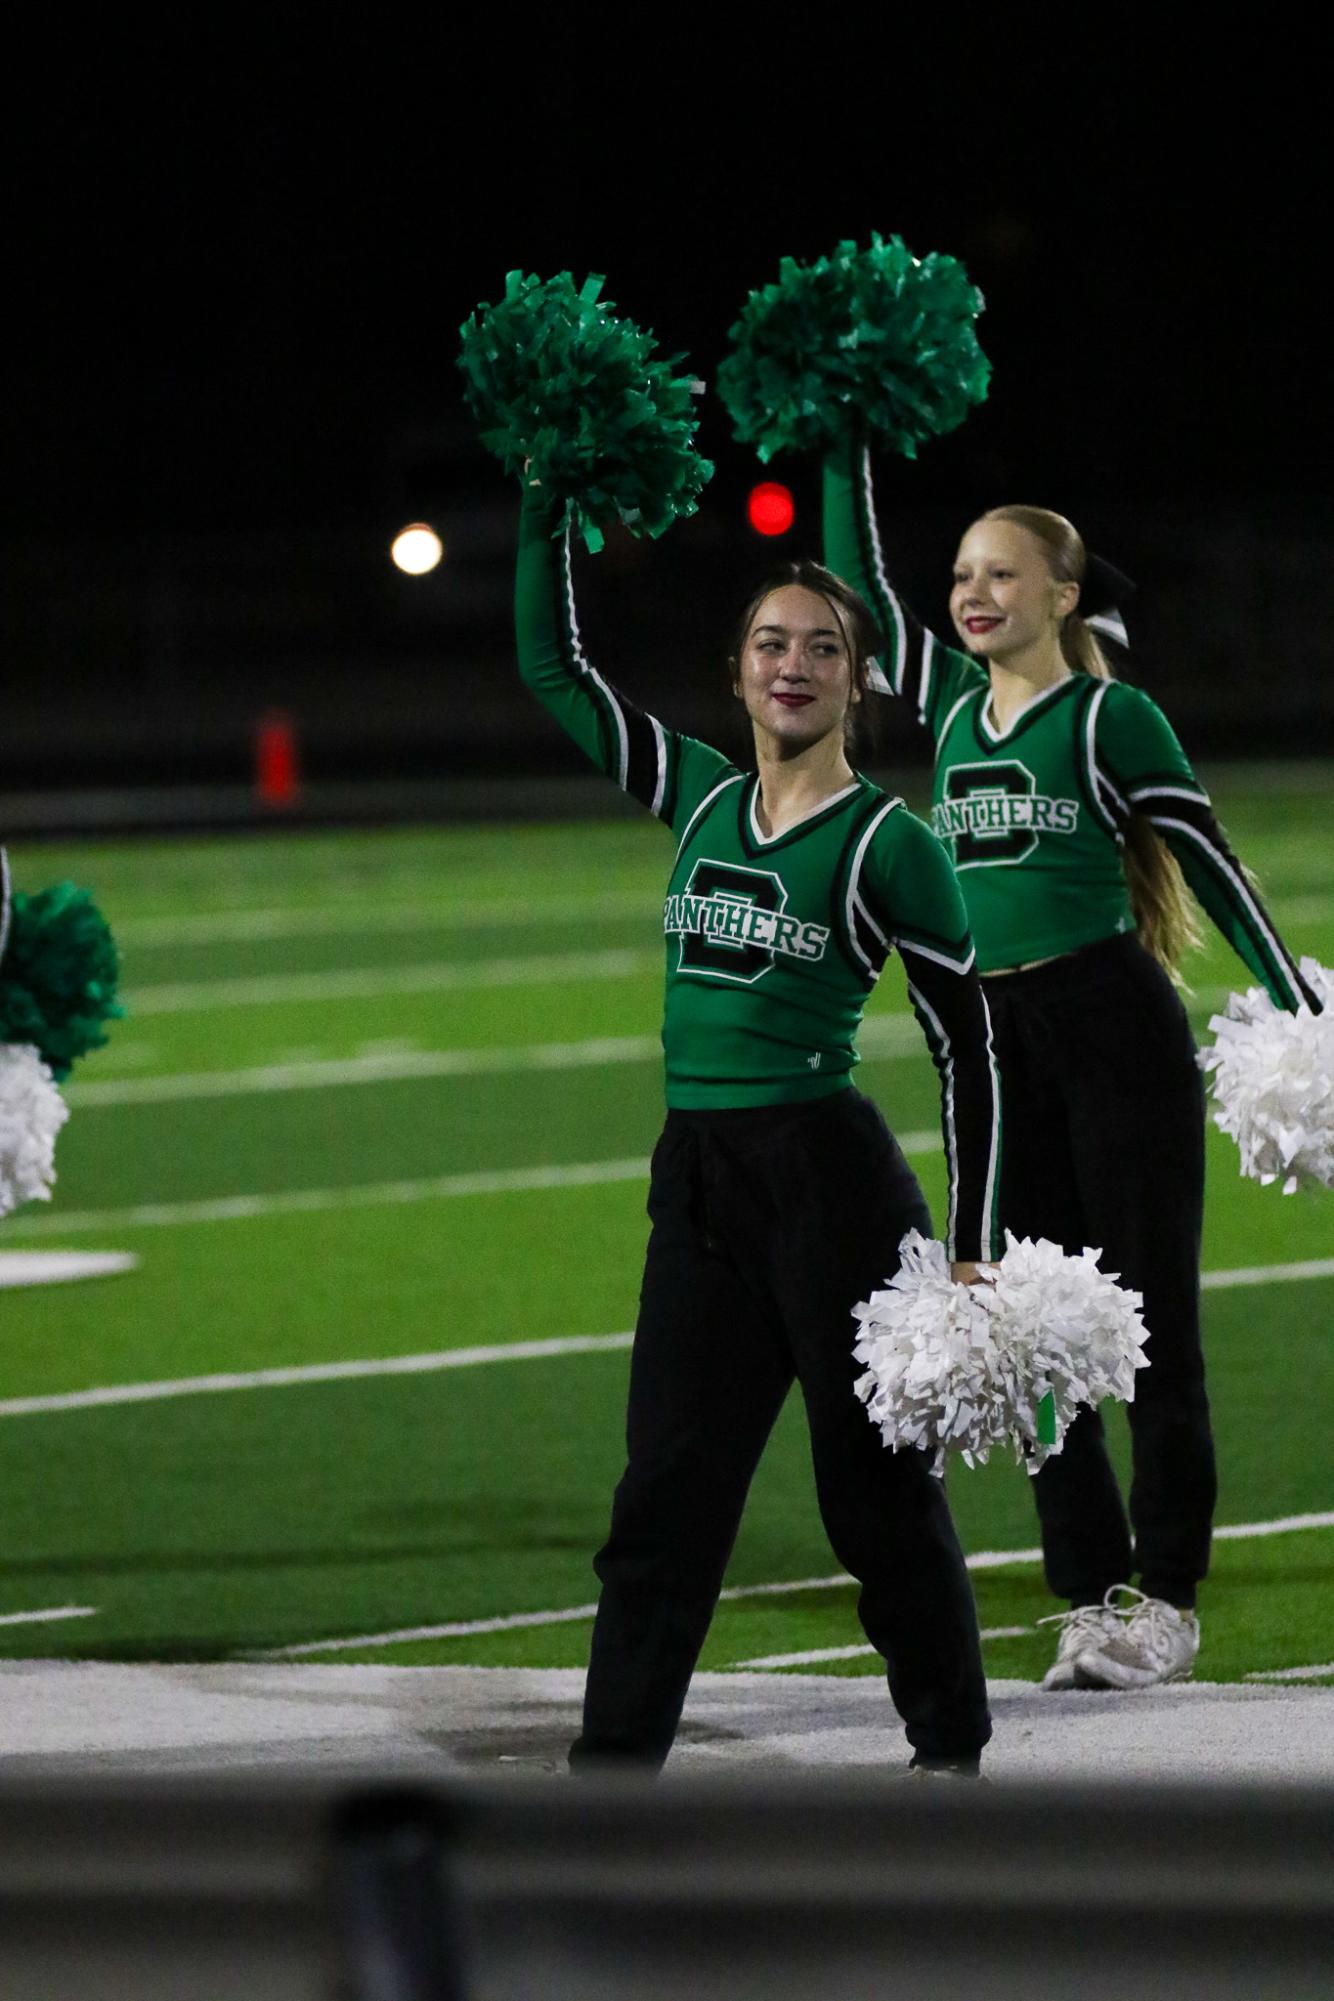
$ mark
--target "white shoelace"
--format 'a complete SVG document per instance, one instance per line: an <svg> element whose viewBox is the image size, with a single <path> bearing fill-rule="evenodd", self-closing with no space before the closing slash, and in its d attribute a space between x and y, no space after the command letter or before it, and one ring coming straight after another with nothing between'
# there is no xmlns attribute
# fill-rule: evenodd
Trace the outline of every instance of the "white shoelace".
<svg viewBox="0 0 1334 2001"><path fill-rule="evenodd" d="M1040 1625L1054 1625L1060 1628L1058 1657L1077 1650L1085 1641L1102 1637L1106 1616L1115 1609L1105 1603L1097 1605L1080 1606L1066 1612L1044 1616L1036 1623Z"/></svg>
<svg viewBox="0 0 1334 2001"><path fill-rule="evenodd" d="M1135 1601L1117 1613L1127 1621L1127 1636L1131 1643L1146 1648L1156 1659L1166 1659L1172 1652L1176 1634L1185 1621L1185 1616L1162 1600L1148 1597L1130 1587L1118 1587L1122 1592L1133 1593Z"/></svg>

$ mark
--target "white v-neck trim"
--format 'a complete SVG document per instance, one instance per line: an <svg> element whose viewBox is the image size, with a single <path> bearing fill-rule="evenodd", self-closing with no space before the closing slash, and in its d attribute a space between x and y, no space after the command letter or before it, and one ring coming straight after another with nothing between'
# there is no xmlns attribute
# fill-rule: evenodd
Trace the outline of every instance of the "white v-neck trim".
<svg viewBox="0 0 1334 2001"><path fill-rule="evenodd" d="M1019 707L1004 730L999 729L991 718L992 693L989 689L982 704L981 723L985 734L994 742L1003 742L1012 734L1020 722L1039 705L1057 695L1076 676L1073 669L1066 676L1030 697Z"/></svg>
<svg viewBox="0 0 1334 2001"><path fill-rule="evenodd" d="M752 836L759 846L771 845L817 815L823 813L835 804L849 797L859 789L859 781L854 779L850 784L837 793L828 797L783 827L779 833L764 835L759 828L755 810L761 792L758 781L752 793L749 811Z"/></svg>

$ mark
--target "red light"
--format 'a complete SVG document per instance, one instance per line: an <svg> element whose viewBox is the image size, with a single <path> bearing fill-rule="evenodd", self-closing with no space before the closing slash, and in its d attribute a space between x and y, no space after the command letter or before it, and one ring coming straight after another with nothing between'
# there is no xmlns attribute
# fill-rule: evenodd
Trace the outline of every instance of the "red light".
<svg viewBox="0 0 1334 2001"><path fill-rule="evenodd" d="M298 803L301 786L295 727L291 717L279 712L268 712L259 719L255 739L255 794L262 804L275 807L292 807Z"/></svg>
<svg viewBox="0 0 1334 2001"><path fill-rule="evenodd" d="M747 512L751 527L761 535L775 537L787 533L795 519L795 506L791 492L786 486L776 482L763 482L753 488L749 496Z"/></svg>

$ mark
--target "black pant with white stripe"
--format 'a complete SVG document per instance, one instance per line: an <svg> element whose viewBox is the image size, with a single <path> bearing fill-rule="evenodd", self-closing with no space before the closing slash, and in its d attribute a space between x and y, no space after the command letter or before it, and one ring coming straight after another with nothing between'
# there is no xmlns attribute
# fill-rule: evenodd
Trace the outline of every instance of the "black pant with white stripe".
<svg viewBox="0 0 1334 2001"><path fill-rule="evenodd" d="M862 1586L858 1609L866 1635L887 1660L890 1692L920 1759L974 1759L991 1733L971 1587L941 1485L921 1452L888 1452L854 1392L853 1306L897 1269L899 1239L912 1226L930 1232L929 1216L917 1181L873 1104L849 1088L807 1104L711 1113L671 1112L654 1156L649 1206L652 1228L631 1365L626 1470L615 1495L610 1537L594 1563L602 1586L592 1644L582 1735L571 1751L571 1765L611 1758L659 1767L672 1744L695 1663L711 1619L754 1469L795 1375L805 1399L821 1515L836 1556Z"/></svg>
<svg viewBox="0 0 1334 2001"><path fill-rule="evenodd" d="M1188 1608L1207 1569L1216 1481L1199 1321L1199 1267L1204 1178L1204 1094L1185 1010L1167 975L1134 938L1111 938L1027 971L985 979L1002 1088L1001 1222L1018 1236L1047 1236L1071 1253L1098 1248L1101 1268L1143 1295L1150 1367L1138 1373L1130 1420L1134 1466L1128 1509L1134 1544L1097 1412L1084 1411L1034 1481L1049 1587L1074 1605L1095 1603L1138 1570L1145 1593Z"/></svg>

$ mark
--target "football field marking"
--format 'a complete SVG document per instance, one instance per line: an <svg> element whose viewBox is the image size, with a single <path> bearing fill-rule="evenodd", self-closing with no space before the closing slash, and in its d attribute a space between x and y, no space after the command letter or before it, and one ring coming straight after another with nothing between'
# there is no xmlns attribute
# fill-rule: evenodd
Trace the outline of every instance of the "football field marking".
<svg viewBox="0 0 1334 2001"><path fill-rule="evenodd" d="M217 1372L188 1378L152 1380L0 1400L0 1419L171 1400L198 1395L292 1387L332 1382L443 1372L447 1370L624 1350L632 1346L633 1334L629 1331L598 1335L581 1335L479 1345L388 1357L374 1357L242 1371ZM1334 1275L1334 1259L1307 1266L1280 1266L1204 1274L1202 1285L1261 1284L1287 1279ZM1296 1526L1324 1526L1334 1518L1284 1518L1269 1530L1251 1524L1247 1534L1278 1533Z"/></svg>
<svg viewBox="0 0 1334 2001"><path fill-rule="evenodd" d="M773 1670L857 1658L877 1656L877 1649L867 1644L827 1648L741 1659L727 1664L728 1670ZM1035 1629L1026 1625L981 1629L979 1636L982 1641L1025 1636Z"/></svg>
<svg viewBox="0 0 1334 2001"><path fill-rule="evenodd" d="M58 1236L74 1231L135 1227L167 1227L376 1206L606 1184L648 1178L650 1162L646 1156L629 1159L487 1171L347 1187L285 1191L34 1216L21 1215L6 1222L6 1236Z"/></svg>
<svg viewBox="0 0 1334 2001"><path fill-rule="evenodd" d="M518 956L476 961L452 961L395 967L350 968L312 974L275 974L156 984L130 989L125 996L127 1008L135 1019L158 1014L297 1003L302 1004L483 987L543 984L548 982L621 979L660 969L663 958L660 949L620 949L597 952Z"/></svg>
<svg viewBox="0 0 1334 2001"><path fill-rule="evenodd" d="M656 890L572 893L539 898L498 898L493 901L456 903L416 901L404 904L266 908L122 919L115 924L118 942L146 948L268 940L274 938L492 929L541 923L579 922L590 917L641 918L652 911Z"/></svg>
<svg viewBox="0 0 1334 2001"><path fill-rule="evenodd" d="M272 1368L247 1372L223 1372L190 1378L141 1382L49 1395L0 1400L0 1419L175 1399L179 1397L380 1377L418 1374L497 1363L549 1359L574 1354L606 1352L630 1348L634 1336L627 1332L607 1335L561 1337L472 1347L403 1356Z"/></svg>
<svg viewBox="0 0 1334 2001"><path fill-rule="evenodd" d="M0 1626L12 1626L60 1621L95 1616L98 1608L82 1606L65 1606L52 1608L0 1614Z"/></svg>
<svg viewBox="0 0 1334 2001"><path fill-rule="evenodd" d="M1324 1663L1278 1670L1247 1672L1246 1681L1292 1682L1334 1677L1334 1661Z"/></svg>
<svg viewBox="0 0 1334 2001"><path fill-rule="evenodd" d="M73 1232L180 1226L265 1218L274 1216L609 1184L649 1177L649 1159L643 1156L629 1159L496 1170L336 1188L279 1191L89 1210L73 1210L37 1215L24 1212L5 1221L6 1238L60 1236ZM1205 1289L1265 1283L1315 1280L1334 1275L1334 1257L1205 1273L1201 1282ZM899 1133L897 1137L904 1154L911 1157L935 1152L941 1144L937 1129Z"/></svg>
<svg viewBox="0 0 1334 2001"><path fill-rule="evenodd" d="M405 1628L383 1633L309 1641L249 1655L253 1659L279 1660L358 1650L368 1650L439 1639L460 1638L591 1620L597 1611L596 1603L544 1611ZM856 1580L843 1572L821 1577L727 1588L719 1595L722 1603L758 1597L781 1596L854 1586ZM1281 1518L1267 1522L1230 1525L1214 1529L1215 1539L1231 1541L1334 1526L1334 1511ZM969 1571L982 1571L1041 1563L1040 1548L974 1552L964 1558ZM994 1629L991 1637L999 1637L1002 1629Z"/></svg>
<svg viewBox="0 0 1334 2001"><path fill-rule="evenodd" d="M1323 1278L1334 1274L1334 1257L1281 1264L1235 1268L1201 1274L1201 1289L1226 1289L1230 1287L1259 1285L1269 1282L1286 1282Z"/></svg>
<svg viewBox="0 0 1334 2001"><path fill-rule="evenodd" d="M123 1252L72 1252L67 1250L42 1252L5 1249L0 1251L0 1289L25 1289L33 1286L82 1281L89 1278L117 1275L136 1269L140 1261L136 1254Z"/></svg>
<svg viewBox="0 0 1334 2001"><path fill-rule="evenodd" d="M195 1100L448 1077L500 1074L525 1070L551 1070L661 1061L662 1047L659 1036L592 1038L572 1043L543 1043L510 1047L369 1053L350 1058L294 1061L237 1069L100 1080L70 1086L65 1094L72 1108L88 1110L113 1106Z"/></svg>
<svg viewBox="0 0 1334 2001"><path fill-rule="evenodd" d="M350 1058L291 1061L237 1069L94 1080L67 1086L65 1095L72 1108L85 1110L132 1104L183 1101L307 1089L320 1089L420 1079L661 1062L663 1053L659 1034L428 1051L397 1050L371 1051ZM874 1016L864 1024L859 1042L867 1059L886 1060L928 1052L913 1016L905 1013Z"/></svg>

